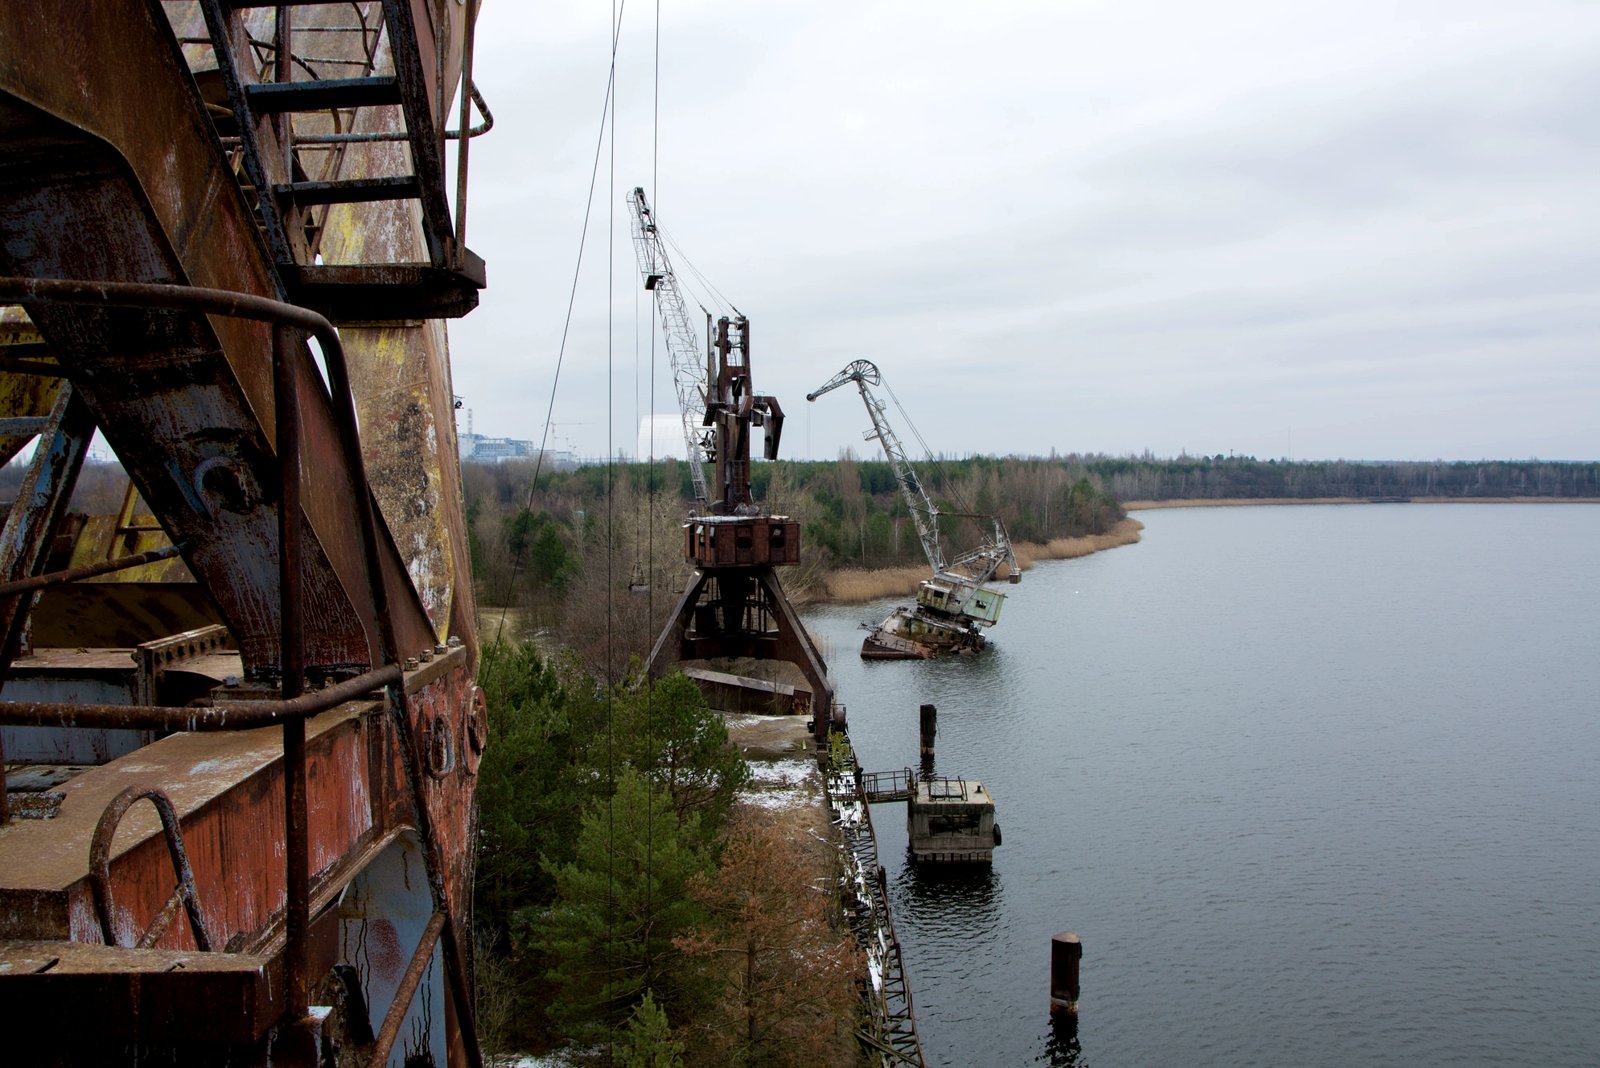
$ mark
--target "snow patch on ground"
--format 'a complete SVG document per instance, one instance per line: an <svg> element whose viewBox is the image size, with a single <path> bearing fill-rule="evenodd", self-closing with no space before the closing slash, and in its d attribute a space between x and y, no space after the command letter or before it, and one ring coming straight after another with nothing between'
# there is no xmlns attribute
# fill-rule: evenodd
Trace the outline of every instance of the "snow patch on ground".
<svg viewBox="0 0 1600 1068"><path fill-rule="evenodd" d="M817 772L815 761L807 760L785 760L765 762L752 762L748 765L751 773L751 786L755 788L781 788L792 787L816 780Z"/></svg>
<svg viewBox="0 0 1600 1068"><path fill-rule="evenodd" d="M815 761L808 758L796 760L756 761L748 763L751 776L749 784L739 795L742 802L770 809L790 808L814 803L820 788L820 782Z"/></svg>

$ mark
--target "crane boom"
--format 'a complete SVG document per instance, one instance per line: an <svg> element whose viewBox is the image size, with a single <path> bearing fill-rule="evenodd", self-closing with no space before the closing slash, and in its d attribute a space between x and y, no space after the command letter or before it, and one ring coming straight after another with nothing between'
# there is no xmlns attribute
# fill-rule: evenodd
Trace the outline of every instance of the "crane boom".
<svg viewBox="0 0 1600 1068"><path fill-rule="evenodd" d="M866 359L854 361L817 390L806 395L809 402L847 383L854 382L859 390L873 427L867 436L869 440L875 438L883 448L917 529L926 556L935 574L945 570L945 563L939 539L938 525L939 511L927 495L909 462L902 445L887 419L884 404L869 391L869 384L881 386L882 376L876 365Z"/></svg>
<svg viewBox="0 0 1600 1068"><path fill-rule="evenodd" d="M686 450L697 508L703 510L710 505L705 467L711 448L706 422L708 383L706 364L701 359L699 342L643 189L636 186L628 196L633 215L632 234L639 266L646 288L654 293L672 369L684 434Z"/></svg>
<svg viewBox="0 0 1600 1068"><path fill-rule="evenodd" d="M991 579L1003 563L1009 565L1010 581L1017 582L1021 572L1002 521L996 516L962 512L941 512L925 491L887 417L886 406L868 386L883 386L883 378L877 366L864 358L853 361L816 391L806 395L809 402L851 381L858 387L873 427L866 438L877 440L884 450L918 532L923 548L934 574L934 581L948 588L948 593L940 593L939 608L953 615L967 615L967 605L983 584ZM941 514L989 522L990 530L978 546L952 560L946 560L940 541L938 522ZM975 621L986 626L995 621L991 618L975 617Z"/></svg>

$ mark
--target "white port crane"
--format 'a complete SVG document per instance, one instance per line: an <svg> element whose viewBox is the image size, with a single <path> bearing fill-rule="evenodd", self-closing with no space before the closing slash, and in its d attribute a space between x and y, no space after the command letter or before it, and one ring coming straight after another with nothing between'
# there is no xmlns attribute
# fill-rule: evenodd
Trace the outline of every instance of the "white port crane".
<svg viewBox="0 0 1600 1068"><path fill-rule="evenodd" d="M979 604L974 601L984 584L993 578L1003 563L1009 566L1009 582L1020 582L1021 573L1009 538L1000 517L967 512L941 512L926 493L886 415L886 404L875 396L869 386L885 387L880 370L870 360L855 360L816 391L806 395L809 402L851 381L858 387L873 427L864 437L880 442L900 487L934 576L922 584L917 599L920 607L986 627L996 623L1002 598L992 594ZM970 518L991 528L976 547L947 562L940 540L939 521L941 515Z"/></svg>
<svg viewBox="0 0 1600 1068"><path fill-rule="evenodd" d="M704 511L710 504L705 467L714 447L713 432L706 417L709 378L706 363L702 361L700 345L643 188L635 187L628 197L633 214L632 235L645 288L655 294L676 389L697 510Z"/></svg>

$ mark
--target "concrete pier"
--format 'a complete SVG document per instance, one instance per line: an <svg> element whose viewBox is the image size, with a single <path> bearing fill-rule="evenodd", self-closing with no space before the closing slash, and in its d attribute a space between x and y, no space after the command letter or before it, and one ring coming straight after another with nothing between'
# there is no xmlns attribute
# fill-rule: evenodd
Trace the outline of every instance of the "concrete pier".
<svg viewBox="0 0 1600 1068"><path fill-rule="evenodd" d="M908 831L914 860L920 862L968 863L991 863L996 840L994 799L980 782L958 778L932 777L917 782L915 791L908 799Z"/></svg>

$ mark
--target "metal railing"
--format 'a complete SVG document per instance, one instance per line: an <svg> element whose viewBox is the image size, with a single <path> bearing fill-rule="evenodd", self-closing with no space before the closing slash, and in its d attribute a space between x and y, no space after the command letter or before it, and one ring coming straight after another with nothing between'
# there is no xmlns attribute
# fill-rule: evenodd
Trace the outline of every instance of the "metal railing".
<svg viewBox="0 0 1600 1068"><path fill-rule="evenodd" d="M905 800L913 795L917 787L918 779L914 769L906 768L902 770L878 772L863 772L860 778L860 789L865 801L870 802Z"/></svg>
<svg viewBox="0 0 1600 1068"><path fill-rule="evenodd" d="M833 768L824 778L829 802L844 838L847 884L853 891L846 904L852 930L866 955L875 980L867 984L864 991L868 1012L868 1027L856 1033L861 1042L875 1053L884 1068L908 1065L924 1068L925 1062L917 1030L911 991L889 909L886 873L877 856L876 837L858 763L852 750L848 750L849 768Z"/></svg>

